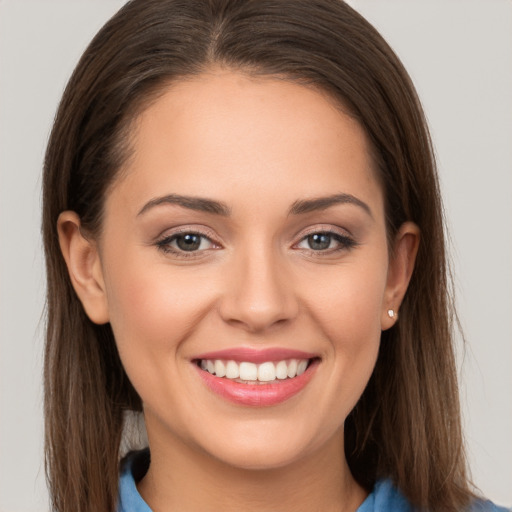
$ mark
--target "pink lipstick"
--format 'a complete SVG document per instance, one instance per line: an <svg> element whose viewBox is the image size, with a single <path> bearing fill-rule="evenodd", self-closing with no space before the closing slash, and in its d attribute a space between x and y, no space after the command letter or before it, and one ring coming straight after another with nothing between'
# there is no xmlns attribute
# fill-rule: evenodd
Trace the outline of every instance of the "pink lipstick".
<svg viewBox="0 0 512 512"><path fill-rule="evenodd" d="M284 402L299 393L311 380L320 361L319 357L315 354L293 350L277 348L258 350L242 347L231 349L204 353L193 359L200 377L210 390L221 397L237 404L249 406L271 406Z"/></svg>

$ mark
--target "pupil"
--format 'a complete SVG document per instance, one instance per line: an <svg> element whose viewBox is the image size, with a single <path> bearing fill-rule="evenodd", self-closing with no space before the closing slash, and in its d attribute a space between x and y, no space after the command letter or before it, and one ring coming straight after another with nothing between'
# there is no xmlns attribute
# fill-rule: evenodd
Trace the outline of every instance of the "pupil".
<svg viewBox="0 0 512 512"><path fill-rule="evenodd" d="M324 250L329 248L331 240L331 236L328 234L315 234L308 236L308 243L311 249L318 250Z"/></svg>
<svg viewBox="0 0 512 512"><path fill-rule="evenodd" d="M177 238L176 242L178 246L181 250L188 251L192 251L198 249L200 245L201 241L201 237L197 235L191 234L187 234Z"/></svg>

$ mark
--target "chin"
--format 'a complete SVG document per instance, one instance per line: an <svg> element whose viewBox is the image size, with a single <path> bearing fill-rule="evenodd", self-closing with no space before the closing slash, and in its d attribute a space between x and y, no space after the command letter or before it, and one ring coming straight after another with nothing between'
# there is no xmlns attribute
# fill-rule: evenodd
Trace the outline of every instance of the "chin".
<svg viewBox="0 0 512 512"><path fill-rule="evenodd" d="M221 442L217 439L207 447L203 445L203 449L216 460L228 466L242 470L260 471L280 469L314 457L316 453L321 453L325 447L332 449L332 443L343 445L343 429L334 432L308 432L307 429L294 428L284 425L274 425L272 429L261 425L257 428L251 429L246 426L225 436Z"/></svg>
<svg viewBox="0 0 512 512"><path fill-rule="evenodd" d="M263 471L274 470L286 467L298 461L303 450L297 449L280 450L278 451L268 446L261 447L252 445L254 446L244 447L240 449L233 449L228 452L213 454L218 461L226 465L239 470L252 471Z"/></svg>

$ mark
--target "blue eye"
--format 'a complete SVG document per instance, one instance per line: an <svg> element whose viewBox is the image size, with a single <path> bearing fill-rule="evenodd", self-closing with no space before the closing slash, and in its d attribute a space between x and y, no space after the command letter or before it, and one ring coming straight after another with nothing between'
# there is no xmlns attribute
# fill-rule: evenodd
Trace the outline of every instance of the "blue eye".
<svg viewBox="0 0 512 512"><path fill-rule="evenodd" d="M175 237L175 241L178 248L185 251L193 251L198 250L201 246L202 241L202 237L198 235L194 234L186 234Z"/></svg>
<svg viewBox="0 0 512 512"><path fill-rule="evenodd" d="M297 248L306 249L318 252L332 251L353 248L357 243L352 239L346 236L331 232L317 232L306 236L298 243Z"/></svg>
<svg viewBox="0 0 512 512"><path fill-rule="evenodd" d="M157 242L158 247L165 252L178 253L190 253L197 252L213 248L215 245L209 238L201 234L192 232L185 232L168 236Z"/></svg>
<svg viewBox="0 0 512 512"><path fill-rule="evenodd" d="M306 238L309 248L316 250L325 250L331 248L332 239L332 235L325 233L319 233L310 235Z"/></svg>

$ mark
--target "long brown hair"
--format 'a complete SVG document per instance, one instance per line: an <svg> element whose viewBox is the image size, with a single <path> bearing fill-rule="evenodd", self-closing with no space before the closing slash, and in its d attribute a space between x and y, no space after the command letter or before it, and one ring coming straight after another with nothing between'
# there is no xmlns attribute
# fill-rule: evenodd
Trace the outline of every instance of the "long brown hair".
<svg viewBox="0 0 512 512"><path fill-rule="evenodd" d="M214 64L254 74L276 75L328 91L361 124L368 136L385 195L388 234L391 239L403 222L411 220L421 228L421 242L415 270L396 325L382 334L381 347L375 370L359 402L346 421L346 453L353 476L369 490L380 477L390 477L413 505L431 510L456 511L468 503L472 496L466 475L452 339L452 303L449 292L442 209L434 157L424 115L413 86L400 61L374 28L341 0L131 0L102 28L84 53L69 82L58 110L45 159L43 191L43 230L47 271L47 329L45 368L46 465L54 510L62 512L113 511L116 505L119 455L124 410L141 410L141 401L124 372L109 325L95 325L87 318L71 285L58 243L56 226L59 213L73 209L80 216L83 228L94 235L100 233L104 198L130 153L130 126L145 106L171 82L201 72Z"/></svg>

